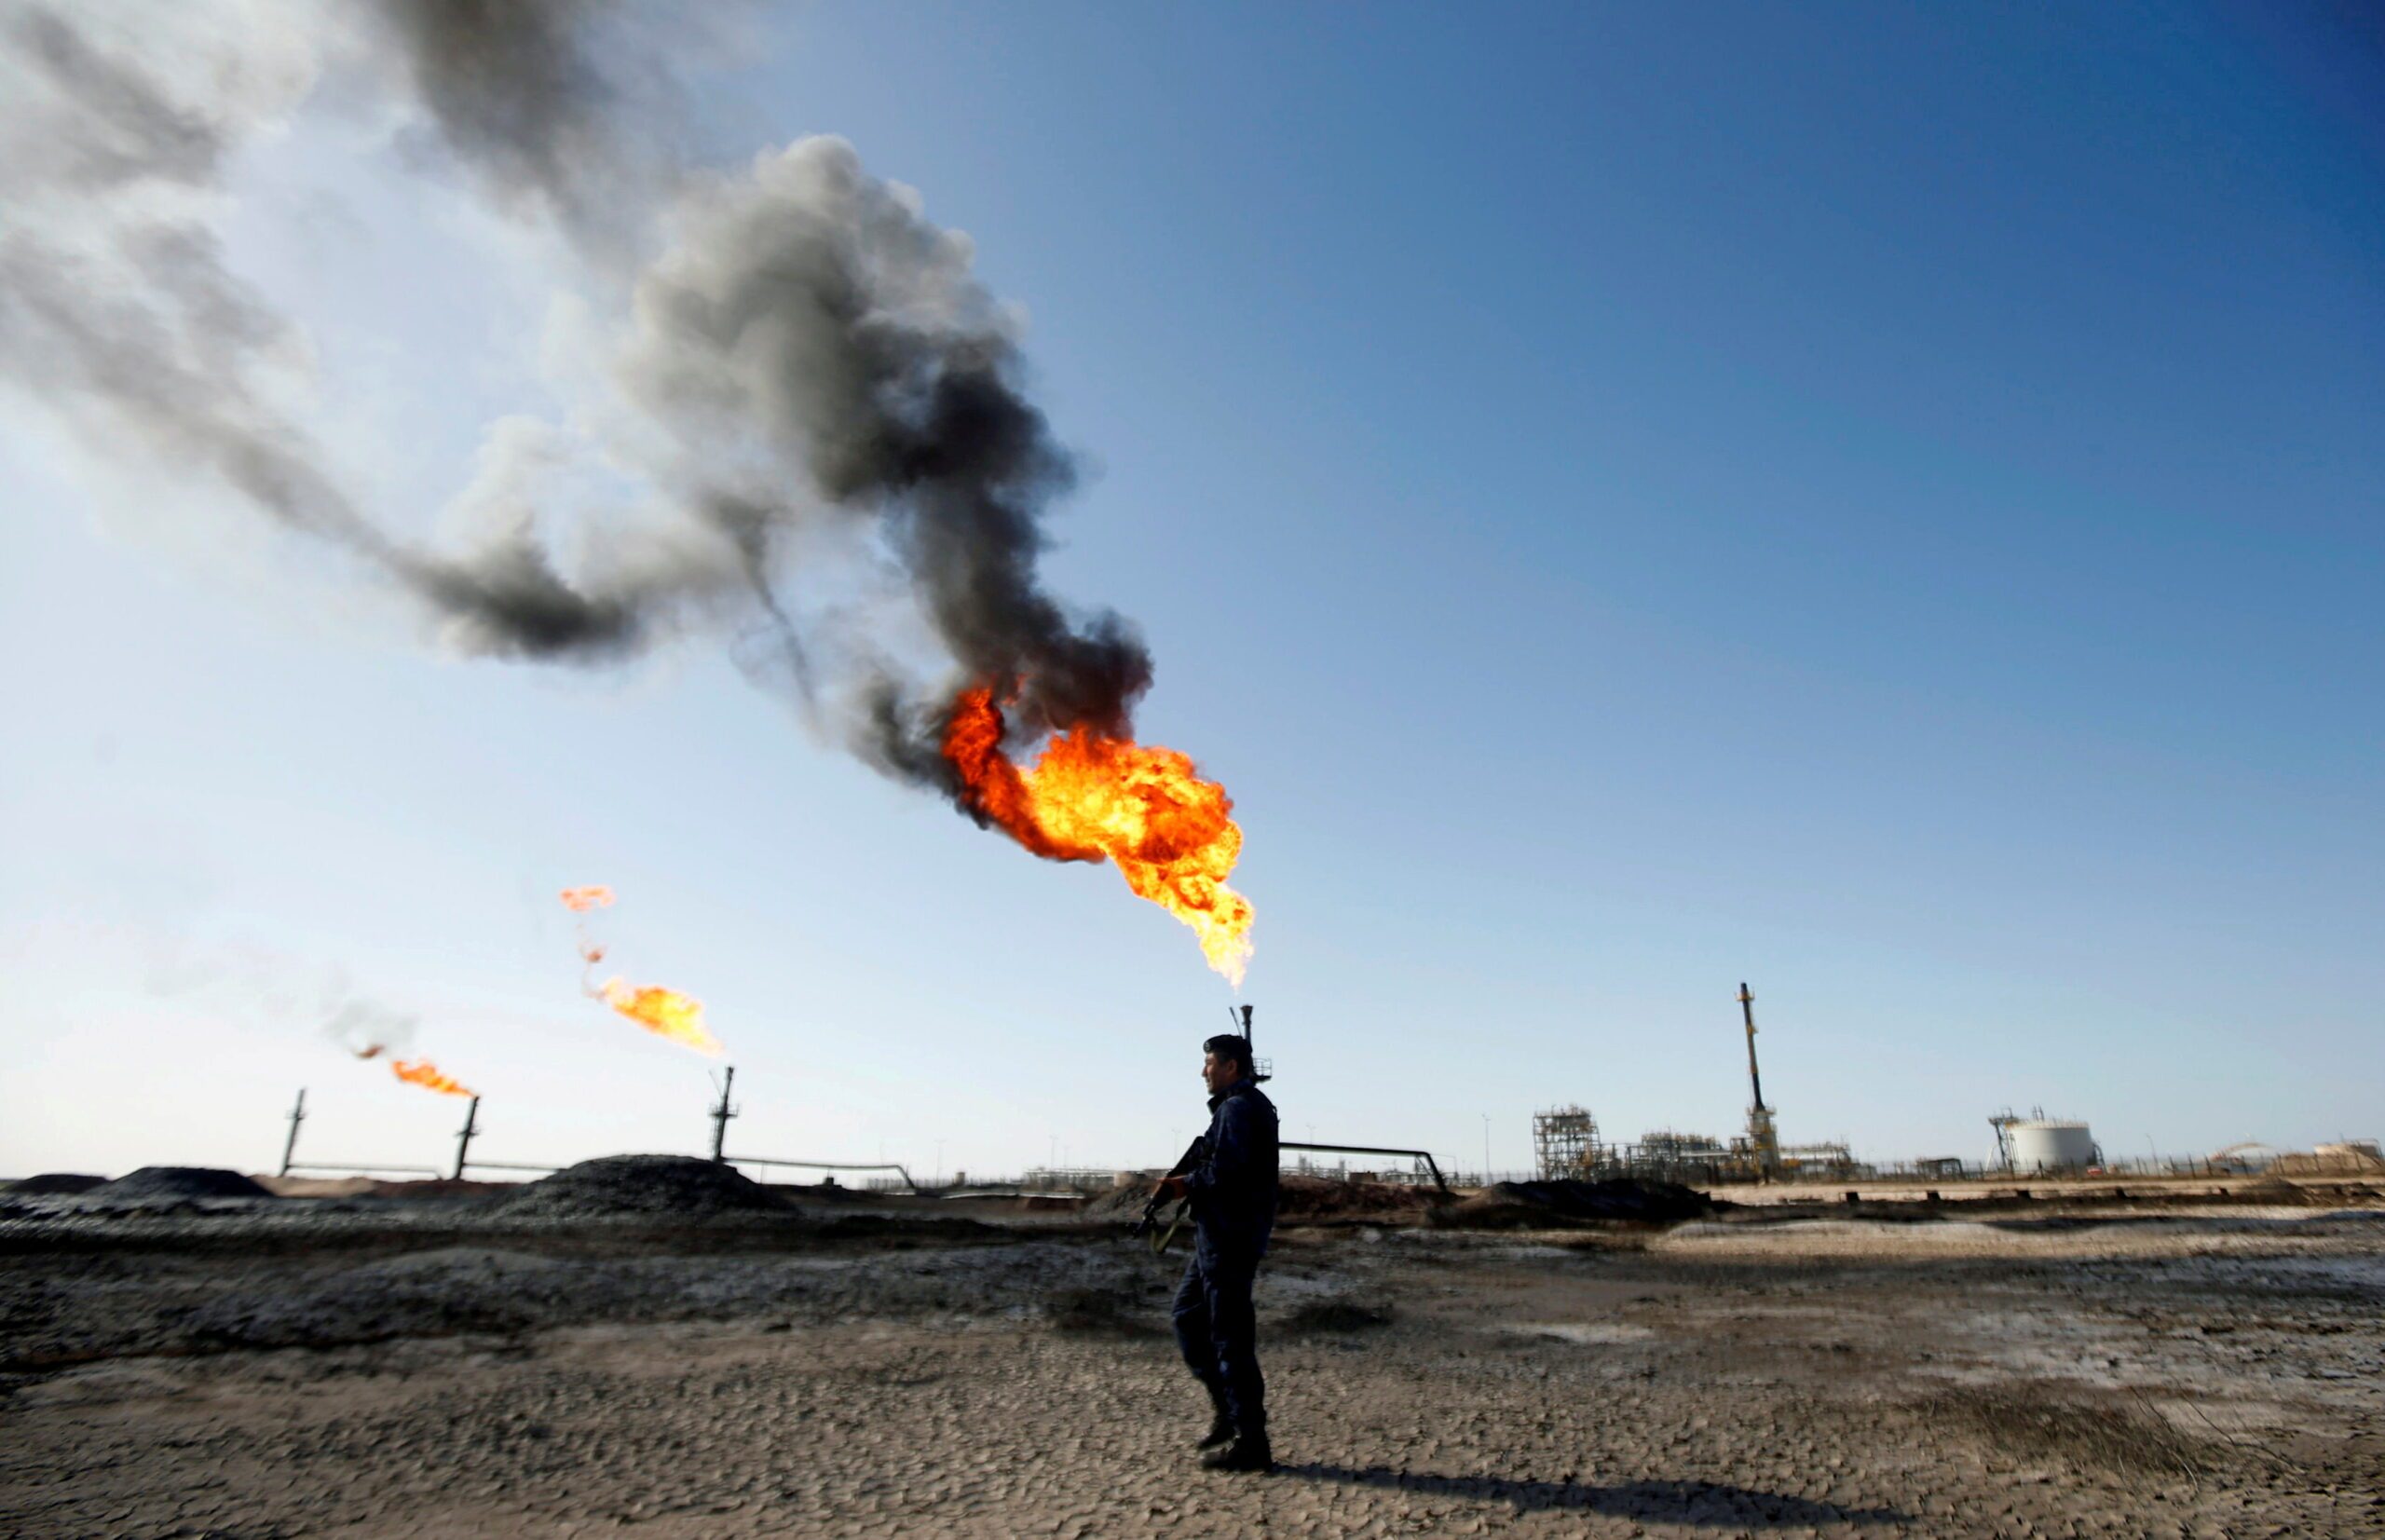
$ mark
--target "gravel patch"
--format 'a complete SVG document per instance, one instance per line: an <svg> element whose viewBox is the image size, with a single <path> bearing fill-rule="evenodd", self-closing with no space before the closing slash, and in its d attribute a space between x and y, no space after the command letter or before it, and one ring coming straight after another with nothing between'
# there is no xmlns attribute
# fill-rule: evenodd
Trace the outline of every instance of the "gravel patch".
<svg viewBox="0 0 2385 1540"><path fill-rule="evenodd" d="M79 1195L105 1186L108 1179L97 1175L75 1173L44 1173L7 1183L6 1190L14 1194L27 1196Z"/></svg>
<svg viewBox="0 0 2385 1540"><path fill-rule="evenodd" d="M1667 1224L1705 1218L1724 1206L1697 1191L1672 1184L1620 1179L1596 1181L1572 1179L1498 1182L1432 1215L1433 1223L1446 1227L1483 1229L1554 1229L1575 1223L1624 1221Z"/></svg>
<svg viewBox="0 0 2385 1540"><path fill-rule="evenodd" d="M1209 1416L1165 1332L1181 1262L1089 1231L988 1227L964 1245L914 1219L743 1209L674 1228L645 1213L507 1220L485 1203L320 1205L223 1203L227 1213L0 1226L0 1520L11 1538L325 1535L346 1540L544 1540L632 1530L650 1540L894 1535L1644 1536L2184 1537L2385 1533L2385 1320L2377 1307L2385 1227L2365 1217L2016 1233L1983 1227L1826 1225L1707 1226L1713 1238L1633 1248L1413 1228L1288 1231L1261 1271L1260 1327L1281 1470L1272 1479L1209 1477L1190 1448Z"/></svg>

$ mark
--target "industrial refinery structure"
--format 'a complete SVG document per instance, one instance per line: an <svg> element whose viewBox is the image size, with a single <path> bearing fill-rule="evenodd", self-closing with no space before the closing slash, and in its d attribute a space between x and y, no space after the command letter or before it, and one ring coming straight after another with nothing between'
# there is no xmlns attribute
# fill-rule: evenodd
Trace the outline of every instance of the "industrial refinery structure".
<svg viewBox="0 0 2385 1540"><path fill-rule="evenodd" d="M1997 1136L1997 1168L2015 1174L2034 1174L2088 1170L2103 1165L2103 1153L2086 1122L2047 1118L2041 1108L2033 1108L2030 1117L2019 1118L2009 1108L1988 1120Z"/></svg>
<svg viewBox="0 0 2385 1540"><path fill-rule="evenodd" d="M2343 1138L2297 1152L2256 1142L2231 1145L2207 1155L2139 1155L2109 1161L2086 1121L2049 1116L2037 1106L2024 1117L2007 1107L1989 1117L1995 1153L1984 1160L1945 1154L1888 1165L1858 1160L1845 1141L1781 1142L1776 1108L1763 1092L1751 988L1742 981L1738 992L1750 1088L1744 1132L1725 1138L1665 1126L1645 1131L1632 1140L1610 1140L1593 1111L1578 1103L1546 1108L1533 1116L1535 1175L1544 1179L1630 1178L1706 1188L1771 1183L1880 1181L1892 1184L2127 1176L2157 1179L2385 1177L2385 1156L2375 1140ZM331 1173L460 1180L484 1179L487 1172L549 1174L553 1165L485 1160L471 1153L481 1134L481 1097L470 1094L451 1158L411 1165L297 1158L301 1124L311 1118L303 1088L288 1114L277 1179L316 1179ZM1281 1141L1301 1174L1450 1189L1470 1178L1423 1148L1315 1141ZM865 1185L923 1190L905 1164L751 1155L728 1150L728 1126L742 1111L730 1099L734 1068L716 1083L718 1097L707 1109L712 1161L737 1166L860 1174ZM1033 1192L1086 1191L1107 1186L1117 1174L1107 1166L1061 1169L1055 1164L998 1183ZM1232 1024L1247 1038L1252 1030L1249 1006L1236 1007ZM1330 1165L1310 1158L1319 1154L1343 1157ZM1492 1180L1486 1142L1483 1181ZM1256 1058L1262 1079L1270 1061Z"/></svg>
<svg viewBox="0 0 2385 1540"><path fill-rule="evenodd" d="M1840 1142L1780 1143L1775 1107L1763 1097L1751 991L1743 980L1737 998L1741 1005L1751 1093L1744 1133L1727 1138L1670 1129L1649 1130L1633 1142L1611 1143L1602 1138L1595 1114L1578 1104L1553 1107L1533 1115L1536 1172L1542 1179L1632 1177L1701 1186L1724 1183L1854 1179L1881 1174L1876 1166L1855 1160L1848 1146ZM2022 1118L2008 1108L1988 1119L1997 1139L1994 1163L1972 1168L1956 1156L1938 1157L1914 1163L1913 1175L1940 1177L2082 1173L2101 1168L2104 1156L2086 1122L2046 1117L2041 1108Z"/></svg>

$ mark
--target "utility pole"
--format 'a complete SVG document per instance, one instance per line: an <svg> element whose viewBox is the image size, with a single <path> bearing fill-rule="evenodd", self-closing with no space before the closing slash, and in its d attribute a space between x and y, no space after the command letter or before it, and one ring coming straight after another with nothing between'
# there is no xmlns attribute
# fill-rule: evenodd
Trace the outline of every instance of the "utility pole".
<svg viewBox="0 0 2385 1540"><path fill-rule="evenodd" d="M306 1091L303 1086L297 1094L295 1104L288 1116L289 1129L279 1173L282 1177L287 1177L291 1168L300 1124L305 1119L305 1100Z"/></svg>
<svg viewBox="0 0 2385 1540"><path fill-rule="evenodd" d="M467 1119L459 1133L453 1179L457 1180L464 1179L469 1148L476 1133L477 1110L481 1099L477 1095L471 1097L468 1110Z"/></svg>
<svg viewBox="0 0 2385 1540"><path fill-rule="evenodd" d="M716 1163L725 1163L725 1133L727 1122L738 1114L738 1110L731 1106L730 1096L735 1071L734 1066L726 1068L719 1101L711 1111L711 1119L714 1125L711 1159Z"/></svg>

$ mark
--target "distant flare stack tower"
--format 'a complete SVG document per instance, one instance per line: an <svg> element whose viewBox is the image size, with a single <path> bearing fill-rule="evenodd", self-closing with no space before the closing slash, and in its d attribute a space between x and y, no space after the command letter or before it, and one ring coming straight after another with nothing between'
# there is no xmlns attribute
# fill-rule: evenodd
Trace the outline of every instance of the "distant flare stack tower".
<svg viewBox="0 0 2385 1540"><path fill-rule="evenodd" d="M1763 1099L1755 1043L1756 1028L1752 1015L1752 994L1743 980L1738 997L1742 1005L1747 1044L1752 1099L1748 1114L1748 1137L1762 1177L1768 1181L1779 1175L1781 1164L1773 1108L1768 1107Z"/></svg>

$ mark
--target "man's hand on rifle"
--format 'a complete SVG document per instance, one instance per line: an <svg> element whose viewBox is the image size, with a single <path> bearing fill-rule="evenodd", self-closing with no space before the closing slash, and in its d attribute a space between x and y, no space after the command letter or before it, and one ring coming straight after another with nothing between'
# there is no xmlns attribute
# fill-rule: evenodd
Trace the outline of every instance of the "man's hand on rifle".
<svg viewBox="0 0 2385 1540"><path fill-rule="evenodd" d="M1172 1175L1160 1179L1155 1193L1156 1197L1163 1200L1182 1199L1187 1193L1187 1179L1183 1176Z"/></svg>

